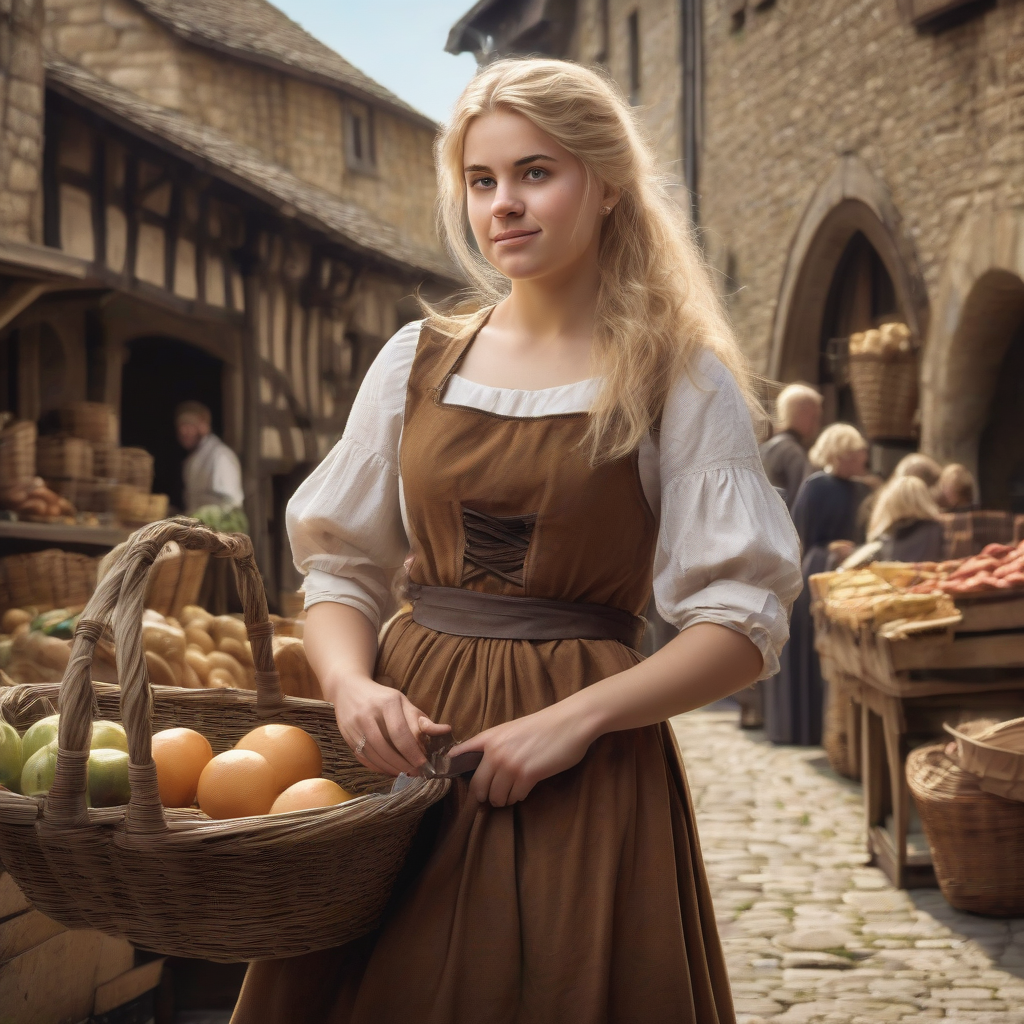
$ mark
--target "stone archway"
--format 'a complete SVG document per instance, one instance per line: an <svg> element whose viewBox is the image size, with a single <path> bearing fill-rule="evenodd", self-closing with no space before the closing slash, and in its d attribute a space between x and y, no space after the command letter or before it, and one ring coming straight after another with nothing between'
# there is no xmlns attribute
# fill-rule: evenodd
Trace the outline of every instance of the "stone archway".
<svg viewBox="0 0 1024 1024"><path fill-rule="evenodd" d="M859 232L869 241L891 278L899 311L917 337L923 337L927 328L928 310L927 293L913 247L902 228L902 223L888 190L860 157L846 154L811 198L789 249L773 326L769 376L781 380L817 380L820 331L831 284L848 243Z"/></svg>
<svg viewBox="0 0 1024 1024"><path fill-rule="evenodd" d="M979 447L986 429L991 423L1002 369L1012 342L1024 323L1024 211L998 208L991 201L979 204L968 213L954 239L940 283L933 324L926 344L922 369L922 447L939 460L961 462L977 476L979 471ZM1004 443L1020 445L1024 439L1007 436Z"/></svg>

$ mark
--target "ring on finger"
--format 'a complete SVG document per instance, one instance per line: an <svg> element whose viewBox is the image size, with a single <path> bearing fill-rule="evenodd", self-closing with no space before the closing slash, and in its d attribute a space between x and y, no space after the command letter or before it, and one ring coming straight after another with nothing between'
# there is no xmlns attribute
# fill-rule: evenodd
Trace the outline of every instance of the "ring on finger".
<svg viewBox="0 0 1024 1024"><path fill-rule="evenodd" d="M367 738L365 734L363 734L357 744L354 751L357 756L362 754L367 742Z"/></svg>

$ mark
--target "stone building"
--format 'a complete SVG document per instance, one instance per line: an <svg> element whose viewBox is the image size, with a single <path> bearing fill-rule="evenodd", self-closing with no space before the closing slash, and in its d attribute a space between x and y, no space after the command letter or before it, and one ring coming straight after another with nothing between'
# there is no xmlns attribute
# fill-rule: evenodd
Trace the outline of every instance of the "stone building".
<svg viewBox="0 0 1024 1024"><path fill-rule="evenodd" d="M452 28L449 50L473 50L481 61L502 53L546 53L604 65L641 110L665 169L679 185L680 202L690 203L709 260L716 269L741 341L758 370L777 380L806 379L822 386L832 417L855 415L833 341L890 318L904 319L920 343L920 448L943 460L961 461L978 472L985 505L1006 507L1013 482L1024 489L1024 112L1024 3L1008 0L482 0ZM906 446L875 446L876 465L885 469Z"/></svg>
<svg viewBox="0 0 1024 1024"><path fill-rule="evenodd" d="M181 397L200 398L212 408L216 427L243 458L247 508L268 589L294 587L282 522L284 504L295 486L340 434L358 384L376 351L399 325L416 315L415 291L448 292L455 275L434 234L433 123L300 29L266 0L0 0L0 408L43 422L69 400L105 400L121 412L123 444L144 446L156 455L158 490L180 488L180 453L173 440L172 410Z"/></svg>

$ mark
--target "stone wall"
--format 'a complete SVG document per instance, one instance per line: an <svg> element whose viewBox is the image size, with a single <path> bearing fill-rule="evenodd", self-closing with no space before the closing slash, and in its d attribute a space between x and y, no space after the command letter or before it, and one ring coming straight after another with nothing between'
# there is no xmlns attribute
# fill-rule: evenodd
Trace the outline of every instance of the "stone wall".
<svg viewBox="0 0 1024 1024"><path fill-rule="evenodd" d="M705 3L706 143L702 189L708 250L718 265L733 264L735 280L732 311L739 334L756 362L765 369L788 248L812 196L845 154L857 154L891 195L933 304L953 236L968 209L981 199L1012 207L1024 196L1024 108L1020 97L1024 73L1024 5L1001 0L992 11L937 34L922 33L902 22L895 0L778 0L772 8L747 12L745 27L735 32L719 3Z"/></svg>
<svg viewBox="0 0 1024 1024"><path fill-rule="evenodd" d="M369 174L346 166L343 131L346 97L339 91L186 42L149 17L129 0L45 0L47 21L46 38L51 50L106 80L159 105L182 112L191 119L218 129L304 180L355 203L398 227L411 242L438 248L433 222L435 190L431 129L381 107L374 107L377 172Z"/></svg>
<svg viewBox="0 0 1024 1024"><path fill-rule="evenodd" d="M42 242L42 201L41 184L44 94L41 37L43 18L42 0L0 0L0 237L25 242Z"/></svg>

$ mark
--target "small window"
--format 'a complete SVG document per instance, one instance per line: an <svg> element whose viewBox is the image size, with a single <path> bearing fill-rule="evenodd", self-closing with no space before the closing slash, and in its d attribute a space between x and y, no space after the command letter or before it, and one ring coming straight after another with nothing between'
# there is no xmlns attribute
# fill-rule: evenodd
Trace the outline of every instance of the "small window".
<svg viewBox="0 0 1024 1024"><path fill-rule="evenodd" d="M373 113L371 108L363 104L350 103L345 110L345 133L346 163L349 169L364 173L375 173L376 164Z"/></svg>
<svg viewBox="0 0 1024 1024"><path fill-rule="evenodd" d="M634 9L627 20L629 71L629 96L631 105L636 105L640 102L641 74L639 24L639 12Z"/></svg>

